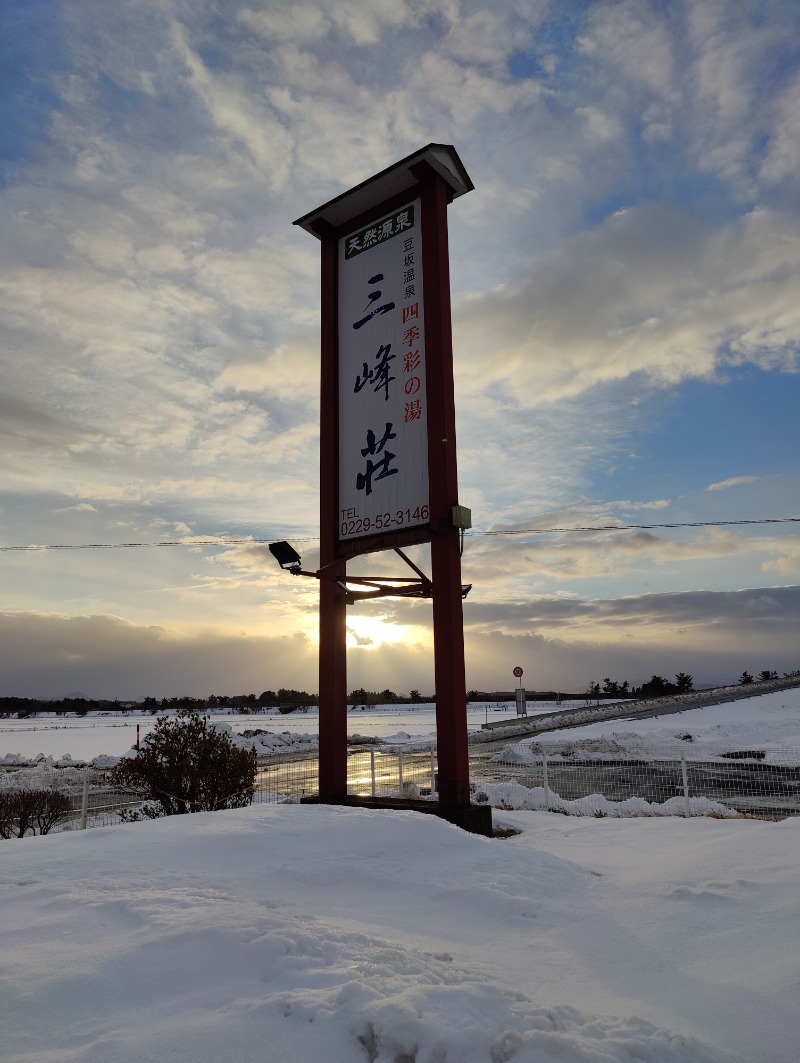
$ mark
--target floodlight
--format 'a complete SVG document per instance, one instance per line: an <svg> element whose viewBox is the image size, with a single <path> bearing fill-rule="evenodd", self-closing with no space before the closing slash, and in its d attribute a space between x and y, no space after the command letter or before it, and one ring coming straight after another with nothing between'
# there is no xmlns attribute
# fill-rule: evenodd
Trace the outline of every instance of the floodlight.
<svg viewBox="0 0 800 1063"><path fill-rule="evenodd" d="M286 541L281 541L268 544L269 549L282 569L287 569L292 572L299 571L301 563L301 557L293 547Z"/></svg>

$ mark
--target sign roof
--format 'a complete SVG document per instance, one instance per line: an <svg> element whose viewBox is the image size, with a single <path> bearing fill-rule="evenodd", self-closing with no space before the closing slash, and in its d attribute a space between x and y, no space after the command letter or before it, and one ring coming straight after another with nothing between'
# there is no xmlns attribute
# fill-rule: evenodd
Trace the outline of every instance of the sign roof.
<svg viewBox="0 0 800 1063"><path fill-rule="evenodd" d="M431 143L293 222L320 239L327 227L337 229L395 196L414 189L418 182L418 178L413 171L420 163L426 163L445 180L455 198L473 189L473 184L454 147L449 145Z"/></svg>

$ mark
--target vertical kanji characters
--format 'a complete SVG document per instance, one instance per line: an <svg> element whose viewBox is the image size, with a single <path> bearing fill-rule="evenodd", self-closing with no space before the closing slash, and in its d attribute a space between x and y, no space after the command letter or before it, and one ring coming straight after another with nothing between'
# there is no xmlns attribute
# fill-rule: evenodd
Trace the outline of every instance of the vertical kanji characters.
<svg viewBox="0 0 800 1063"><path fill-rule="evenodd" d="M398 473L398 469L390 467L397 455L385 448L388 441L396 438L396 433L392 431L393 426L391 422L386 422L383 436L378 441L373 429L368 429L366 439L366 447L361 450L361 456L367 458L365 471L357 473L356 486L359 491L364 490L367 496L371 494L373 480L379 480ZM372 457L380 455L380 459L376 462L372 462Z"/></svg>
<svg viewBox="0 0 800 1063"><path fill-rule="evenodd" d="M377 529L398 528L426 521L428 510L427 456L427 428L422 267L416 224L420 207L417 200L345 236L340 243L340 270L344 285L340 308L340 486L341 534L344 539L372 533Z"/></svg>
<svg viewBox="0 0 800 1063"><path fill-rule="evenodd" d="M357 395L368 383L374 385L373 389L376 394L383 389L385 402L389 400L389 386L396 378L390 375L390 368L389 363L396 357L391 353L391 344L382 344L375 356L377 364L371 369L365 361L363 365L362 375L357 375L353 390Z"/></svg>
<svg viewBox="0 0 800 1063"><path fill-rule="evenodd" d="M395 308L395 302L387 302L380 306L372 308L364 317L353 323L353 329L358 330L368 323L376 314L384 314L389 312ZM382 297L382 290L376 289L369 293L368 298L368 302L364 309L367 310ZM378 282L383 281L384 277L383 273L379 273L367 280L369 285L377 285Z"/></svg>

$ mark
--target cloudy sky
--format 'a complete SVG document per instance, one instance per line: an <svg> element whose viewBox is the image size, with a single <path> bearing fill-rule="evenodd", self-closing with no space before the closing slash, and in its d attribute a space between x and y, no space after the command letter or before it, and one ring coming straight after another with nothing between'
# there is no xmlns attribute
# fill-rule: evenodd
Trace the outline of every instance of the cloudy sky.
<svg viewBox="0 0 800 1063"><path fill-rule="evenodd" d="M795 0L504 0L131 0L5 0L0 9L0 547L0 694L132 697L317 688L317 585L279 572L263 544L226 545L221 539L290 539L314 568L318 550L319 244L291 222L430 141L454 145L476 187L449 209L461 501L474 511L463 559L468 688L509 688L518 663L530 688L585 689L588 682L689 671L698 683L735 680L742 670L800 668L800 524L785 519L800 516L800 8ZM430 605L391 600L350 609L349 687L432 690ZM373 572L385 562L375 554L360 563Z"/></svg>

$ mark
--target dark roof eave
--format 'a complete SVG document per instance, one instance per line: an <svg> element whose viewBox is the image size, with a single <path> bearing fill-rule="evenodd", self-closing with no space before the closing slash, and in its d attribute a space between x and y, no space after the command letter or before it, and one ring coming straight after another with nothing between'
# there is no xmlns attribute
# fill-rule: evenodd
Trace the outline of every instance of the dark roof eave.
<svg viewBox="0 0 800 1063"><path fill-rule="evenodd" d="M320 238L323 232L338 229L350 220L368 212L382 203L418 185L419 181L413 170L422 163L426 163L444 179L450 189L453 199L473 189L474 185L453 146L431 143L293 222L315 237Z"/></svg>

